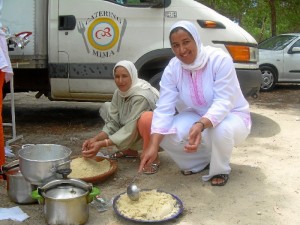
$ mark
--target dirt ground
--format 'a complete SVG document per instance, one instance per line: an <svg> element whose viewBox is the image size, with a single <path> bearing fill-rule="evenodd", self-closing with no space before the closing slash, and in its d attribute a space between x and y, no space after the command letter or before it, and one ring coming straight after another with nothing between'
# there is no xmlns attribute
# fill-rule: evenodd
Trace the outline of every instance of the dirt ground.
<svg viewBox="0 0 300 225"><path fill-rule="evenodd" d="M212 187L209 182L202 182L201 177L205 172L190 176L183 176L175 165L165 152L160 152L161 165L158 173L150 176L142 175L136 183L142 188L153 189L160 189L176 195L182 200L184 207L183 213L176 219L160 224L193 225L287 225L295 225L300 224L298 213L300 206L300 181L299 177L300 165L299 153L300 115L300 85L280 85L274 91L267 93L261 93L258 99L249 99L253 124L252 132L246 141L234 149L231 162L232 170L228 184L223 187ZM72 149L74 155L78 155L83 141L97 133L101 129L103 122L98 113L101 103L51 102L47 98L34 99L34 93L16 93L15 98L15 104L17 136L21 135L24 137L9 144L16 155L23 144L58 144L66 146ZM107 199L111 199L124 191L136 172L140 160L134 159L123 159L118 161L118 171L107 180L101 183L93 184L101 189L101 196ZM117 225L138 224L120 218L110 206L107 211L99 212L94 206L90 204L90 209L88 225ZM18 205L30 217L21 223L8 220L0 220L0 225L7 225L28 224L32 225L45 224L43 206L38 204ZM4 181L0 182L0 207L7 208L17 205L8 199ZM4 122L10 122L10 94L5 99L3 112ZM11 139L11 127L5 127L5 134L6 140ZM6 160L11 161L16 158L9 158Z"/></svg>

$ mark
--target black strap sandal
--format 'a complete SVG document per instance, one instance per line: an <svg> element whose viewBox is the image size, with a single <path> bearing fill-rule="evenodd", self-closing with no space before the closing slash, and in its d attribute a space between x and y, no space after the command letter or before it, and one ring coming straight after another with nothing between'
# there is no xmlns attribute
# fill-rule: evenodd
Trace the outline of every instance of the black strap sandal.
<svg viewBox="0 0 300 225"><path fill-rule="evenodd" d="M214 186L224 186L227 182L229 178L229 175L227 174L220 174L213 176L211 179L211 185ZM220 183L213 183L214 179L215 181L217 179L219 179L224 180Z"/></svg>

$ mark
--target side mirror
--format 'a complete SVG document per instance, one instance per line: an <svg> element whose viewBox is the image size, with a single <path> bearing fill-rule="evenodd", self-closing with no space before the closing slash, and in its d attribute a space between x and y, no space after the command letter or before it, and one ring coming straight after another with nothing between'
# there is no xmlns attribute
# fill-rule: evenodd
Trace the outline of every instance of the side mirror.
<svg viewBox="0 0 300 225"><path fill-rule="evenodd" d="M294 47L291 49L291 53L300 53L300 47Z"/></svg>

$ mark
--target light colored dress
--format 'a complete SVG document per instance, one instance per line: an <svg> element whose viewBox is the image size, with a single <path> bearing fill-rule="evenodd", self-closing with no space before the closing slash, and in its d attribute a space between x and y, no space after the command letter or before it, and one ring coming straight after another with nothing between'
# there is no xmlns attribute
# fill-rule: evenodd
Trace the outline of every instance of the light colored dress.
<svg viewBox="0 0 300 225"><path fill-rule="evenodd" d="M143 112L148 111L153 111L155 107L155 103L158 98L149 90L141 89L141 90L127 98L121 97L116 91L114 94L111 102L106 102L100 110L100 116L104 119L105 123L103 130L116 145L119 150L124 150L129 148L135 150L141 150L143 144L142 139L138 131L137 126L137 122Z"/></svg>
<svg viewBox="0 0 300 225"><path fill-rule="evenodd" d="M229 174L231 170L230 165L230 159L233 148L247 137L250 131L251 125L251 121L248 103L242 94L231 57L224 52L207 47L206 51L209 52L207 63L203 68L192 71L183 68L181 62L175 57L170 61L163 74L160 84L160 97L157 103L157 107L154 111L151 133L157 133L166 135L160 145L173 159L182 170L189 170L195 172L199 172L210 162L210 166L209 175L203 176L203 180L207 181L213 176L219 174ZM199 121L201 117L206 117L212 122L213 128L205 129L202 135L202 142L196 153L186 153L184 149L190 129L195 121ZM176 105L179 112L180 113L176 114Z"/></svg>
<svg viewBox="0 0 300 225"><path fill-rule="evenodd" d="M106 121L102 131L106 133L119 150L131 149L136 150L141 150L143 145L142 138L138 131L137 124L138 120L143 112L155 110L156 102L159 96L159 92L146 81L138 78L137 70L133 63L126 60L124 60L117 63L114 68L113 71L119 66L126 68L131 78L132 82L131 87L125 92L123 92L118 89L115 91L111 102L106 102L100 110L101 117Z"/></svg>

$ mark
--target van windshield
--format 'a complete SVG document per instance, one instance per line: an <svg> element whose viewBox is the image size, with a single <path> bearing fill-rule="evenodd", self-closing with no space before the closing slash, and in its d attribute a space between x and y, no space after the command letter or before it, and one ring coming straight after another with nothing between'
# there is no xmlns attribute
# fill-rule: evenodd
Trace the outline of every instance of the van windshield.
<svg viewBox="0 0 300 225"><path fill-rule="evenodd" d="M260 43L258 46L259 49L272 50L281 50L283 49L293 41L298 36L290 35L278 35L280 36L275 36Z"/></svg>

